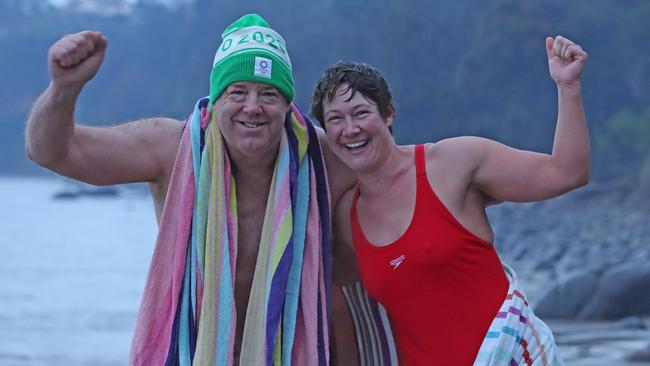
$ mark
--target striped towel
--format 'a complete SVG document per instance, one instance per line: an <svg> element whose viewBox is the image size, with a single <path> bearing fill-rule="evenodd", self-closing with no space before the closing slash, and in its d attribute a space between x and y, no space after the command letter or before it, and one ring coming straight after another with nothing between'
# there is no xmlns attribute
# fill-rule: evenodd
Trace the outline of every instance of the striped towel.
<svg viewBox="0 0 650 366"><path fill-rule="evenodd" d="M368 295L365 289L360 282L342 287L342 291L352 318L355 331L360 366L394 366L398 365L398 360L396 347L387 313L383 306Z"/></svg>
<svg viewBox="0 0 650 366"><path fill-rule="evenodd" d="M552 334L548 326L535 316L521 291L516 274L510 267L503 263L504 270L509 281L508 293L495 318L491 324L477 355L473 366L560 366L564 365L558 354ZM386 311L382 306L367 294L360 282L342 288L348 308L352 315L359 354L359 364L363 366L398 365L398 360L396 346Z"/></svg>
<svg viewBox="0 0 650 366"><path fill-rule="evenodd" d="M509 286L506 298L492 322L475 359L474 366L496 366L509 365L560 366L565 365L558 354L552 333L546 324L535 316L520 288L516 274L505 262L503 266L509 281Z"/></svg>
<svg viewBox="0 0 650 366"><path fill-rule="evenodd" d="M231 173L229 159L213 113L208 110L208 97L198 101L182 135L161 220L159 233L146 283L130 354L130 365L233 365L236 314L234 294L237 248L237 220L236 183ZM331 258L329 196L323 158L313 124L292 104L286 119L266 208L259 249L245 321L241 352L240 365L327 365L329 361L328 323L330 298Z"/></svg>

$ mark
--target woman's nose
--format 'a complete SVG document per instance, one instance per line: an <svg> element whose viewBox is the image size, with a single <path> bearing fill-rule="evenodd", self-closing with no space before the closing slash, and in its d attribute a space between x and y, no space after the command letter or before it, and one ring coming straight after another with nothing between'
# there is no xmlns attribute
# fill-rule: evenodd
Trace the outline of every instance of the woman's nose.
<svg viewBox="0 0 650 366"><path fill-rule="evenodd" d="M345 117L344 131L343 129L344 134L349 135L353 135L359 132L361 130L360 129L357 123L351 118L347 117L346 119Z"/></svg>

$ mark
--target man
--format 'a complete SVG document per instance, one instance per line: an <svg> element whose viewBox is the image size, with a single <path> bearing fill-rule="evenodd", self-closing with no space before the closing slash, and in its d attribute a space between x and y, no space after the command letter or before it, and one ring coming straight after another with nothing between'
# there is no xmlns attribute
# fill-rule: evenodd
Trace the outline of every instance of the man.
<svg viewBox="0 0 650 366"><path fill-rule="evenodd" d="M331 250L329 242L330 206L353 184L352 175L320 140L324 137L290 105L294 92L291 64L283 38L260 17L249 13L224 30L210 77L210 97L199 100L187 125L170 118L149 118L111 127L88 127L74 123L75 103L85 84L93 78L103 61L108 41L98 32L87 31L65 36L50 48L48 57L52 81L34 105L27 127L26 152L32 160L56 173L92 184L103 185L148 181L153 197L160 230L147 281L131 351L130 364L259 364L268 363L323 364L329 363L328 302ZM321 162L327 161L327 179Z"/></svg>

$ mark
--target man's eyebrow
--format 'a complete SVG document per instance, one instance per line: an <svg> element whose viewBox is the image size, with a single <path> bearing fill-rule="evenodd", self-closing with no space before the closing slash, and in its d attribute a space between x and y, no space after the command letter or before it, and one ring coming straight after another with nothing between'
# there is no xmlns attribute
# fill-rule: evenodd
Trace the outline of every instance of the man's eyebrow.
<svg viewBox="0 0 650 366"><path fill-rule="evenodd" d="M276 91L277 91L277 88L274 87L270 85L265 85L260 87L260 90L265 91L271 90Z"/></svg>

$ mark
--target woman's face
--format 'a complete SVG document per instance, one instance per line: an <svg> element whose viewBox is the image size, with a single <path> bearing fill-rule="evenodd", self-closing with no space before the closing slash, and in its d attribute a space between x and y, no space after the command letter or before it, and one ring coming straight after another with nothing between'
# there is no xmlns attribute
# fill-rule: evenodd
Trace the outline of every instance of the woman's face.
<svg viewBox="0 0 650 366"><path fill-rule="evenodd" d="M354 170L360 173L370 171L383 162L394 142L388 128L392 124L393 118L392 111L389 107L388 115L384 118L380 114L376 104L357 91L351 99L351 91L348 84L341 84L337 89L332 100L323 102L323 116L328 142L331 148L338 157Z"/></svg>

